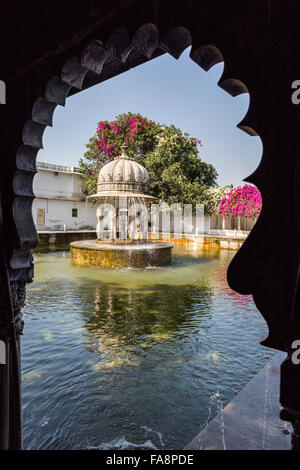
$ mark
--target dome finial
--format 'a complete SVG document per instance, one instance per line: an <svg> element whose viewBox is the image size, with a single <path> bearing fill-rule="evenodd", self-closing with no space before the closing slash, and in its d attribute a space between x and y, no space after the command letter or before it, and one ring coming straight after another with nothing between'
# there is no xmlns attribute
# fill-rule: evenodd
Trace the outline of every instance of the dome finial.
<svg viewBox="0 0 300 470"><path fill-rule="evenodd" d="M121 147L121 151L122 149L121 153L120 158L128 158L127 152L126 151L128 147L128 145L124 142Z"/></svg>

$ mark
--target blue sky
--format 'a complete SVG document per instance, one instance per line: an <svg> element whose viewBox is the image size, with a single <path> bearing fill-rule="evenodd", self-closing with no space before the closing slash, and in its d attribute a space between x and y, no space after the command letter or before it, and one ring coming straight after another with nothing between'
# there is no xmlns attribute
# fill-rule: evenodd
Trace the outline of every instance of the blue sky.
<svg viewBox="0 0 300 470"><path fill-rule="evenodd" d="M66 108L58 106L54 114L53 127L46 129L43 140L44 149L39 152L37 160L64 165L76 166L80 157L84 155L85 145L96 130L97 124L100 120L113 120L117 114L130 111L137 112L150 119L167 125L172 124L202 141L203 145L199 150L202 160L214 165L219 173L218 184L242 184L242 180L252 173L258 165L262 152L262 144L259 137L251 137L236 127L246 113L249 105L249 95L245 94L234 98L216 85L222 74L224 64L218 64L206 73L189 58L190 47L177 60L167 54L93 87L67 99Z"/></svg>

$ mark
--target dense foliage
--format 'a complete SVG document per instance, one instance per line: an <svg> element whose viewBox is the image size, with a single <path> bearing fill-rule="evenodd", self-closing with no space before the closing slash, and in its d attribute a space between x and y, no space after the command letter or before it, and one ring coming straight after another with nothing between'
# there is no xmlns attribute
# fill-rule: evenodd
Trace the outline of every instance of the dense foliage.
<svg viewBox="0 0 300 470"><path fill-rule="evenodd" d="M217 187L207 187L203 193L202 202L204 204L204 208L205 214L210 215L217 213L221 202L226 195L231 189L233 186L231 185L227 185L229 186Z"/></svg>
<svg viewBox="0 0 300 470"><path fill-rule="evenodd" d="M247 185L235 187L231 189L221 201L218 209L218 213L222 215L256 217L259 215L262 207L262 200L261 195L258 189L254 186L245 184Z"/></svg>
<svg viewBox="0 0 300 470"><path fill-rule="evenodd" d="M174 125L166 126L147 119L139 114L126 113L117 116L115 121L99 121L96 133L86 146L87 150L79 163L81 170L84 174L82 188L85 194L90 194L96 192L97 177L99 170L103 165L117 156L121 153L121 146L125 141L128 145L127 154L148 169L150 177L150 194L157 197L168 204L177 203L183 204L188 203L205 203L205 194L208 187L216 186L217 173L213 165L203 162L199 156L198 143L201 147L201 141L189 136L189 134L178 129Z"/></svg>

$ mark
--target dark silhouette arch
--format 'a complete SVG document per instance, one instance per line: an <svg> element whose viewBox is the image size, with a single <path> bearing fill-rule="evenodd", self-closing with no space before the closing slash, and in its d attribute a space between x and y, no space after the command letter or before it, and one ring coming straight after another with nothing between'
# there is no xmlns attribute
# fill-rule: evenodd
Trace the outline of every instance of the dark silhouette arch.
<svg viewBox="0 0 300 470"><path fill-rule="evenodd" d="M13 341L8 329L7 306L11 304L14 311L14 327L18 334L22 329L21 311L25 296L25 284L33 279L33 269L31 251L37 244L37 237L31 214L31 206L34 196L32 188L37 151L42 147L42 137L46 126L51 125L53 113L57 105L63 106L67 96L94 85L167 52L177 59L185 48L192 45L191 58L205 70L224 60L225 68L219 85L233 96L249 91L251 99L249 110L238 127L242 130L261 137L264 148L260 164L253 174L245 180L257 185L263 197L263 210L253 230L233 260L228 271L228 280L231 287L242 294L252 294L255 303L268 323L269 333L264 345L290 353L292 341L300 336L298 303L299 238L300 233L299 146L300 125L296 107L291 101L291 85L299 73L297 60L300 35L297 20L300 7L296 1L291 1L288 9L280 2L247 1L243 3L232 0L223 6L211 1L148 1L122 0L113 5L95 6L96 2L82 2L69 8L68 1L56 8L48 2L44 13L37 7L38 17L26 10L33 1L19 7L16 26L28 40L10 61L6 61L3 76L6 86L6 101L5 110L0 105L3 160L1 166L1 191L3 242L4 251L1 273L7 272L9 280L9 290L2 281L3 291L0 320L1 326L1 340L6 340L8 365L1 369L2 385L0 392L4 404L0 410L0 440L2 448L18 448L20 444L20 428L17 406L12 400L8 405L8 394L15 393L12 371L18 366L19 356L9 345ZM300 408L300 372L288 362L283 367L285 384L289 392L282 395L281 403L291 411L287 418L299 424ZM29 33L21 28L25 20L39 26ZM11 20L17 14L6 6L3 17ZM1 33L2 43L10 32L7 26ZM283 28L289 29L289 35L283 35ZM279 37L281 38L279 47L274 46ZM18 51L18 43L14 42L14 51Z"/></svg>

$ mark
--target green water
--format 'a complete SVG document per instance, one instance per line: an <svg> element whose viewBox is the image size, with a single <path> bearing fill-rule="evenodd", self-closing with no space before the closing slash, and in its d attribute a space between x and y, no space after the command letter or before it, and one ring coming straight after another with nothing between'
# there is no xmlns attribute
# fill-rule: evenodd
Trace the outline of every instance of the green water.
<svg viewBox="0 0 300 470"><path fill-rule="evenodd" d="M250 296L240 296L229 289L226 280L226 269L234 253L230 251L199 252L175 247L173 264L169 267L141 270L107 270L71 266L68 251L47 252L40 250L35 255L35 281L28 289L25 317L26 326L22 343L23 353L23 396L24 444L26 449L133 449L137 448L182 449L218 411L259 371L274 352L258 345L267 332L264 321L257 311Z"/></svg>

